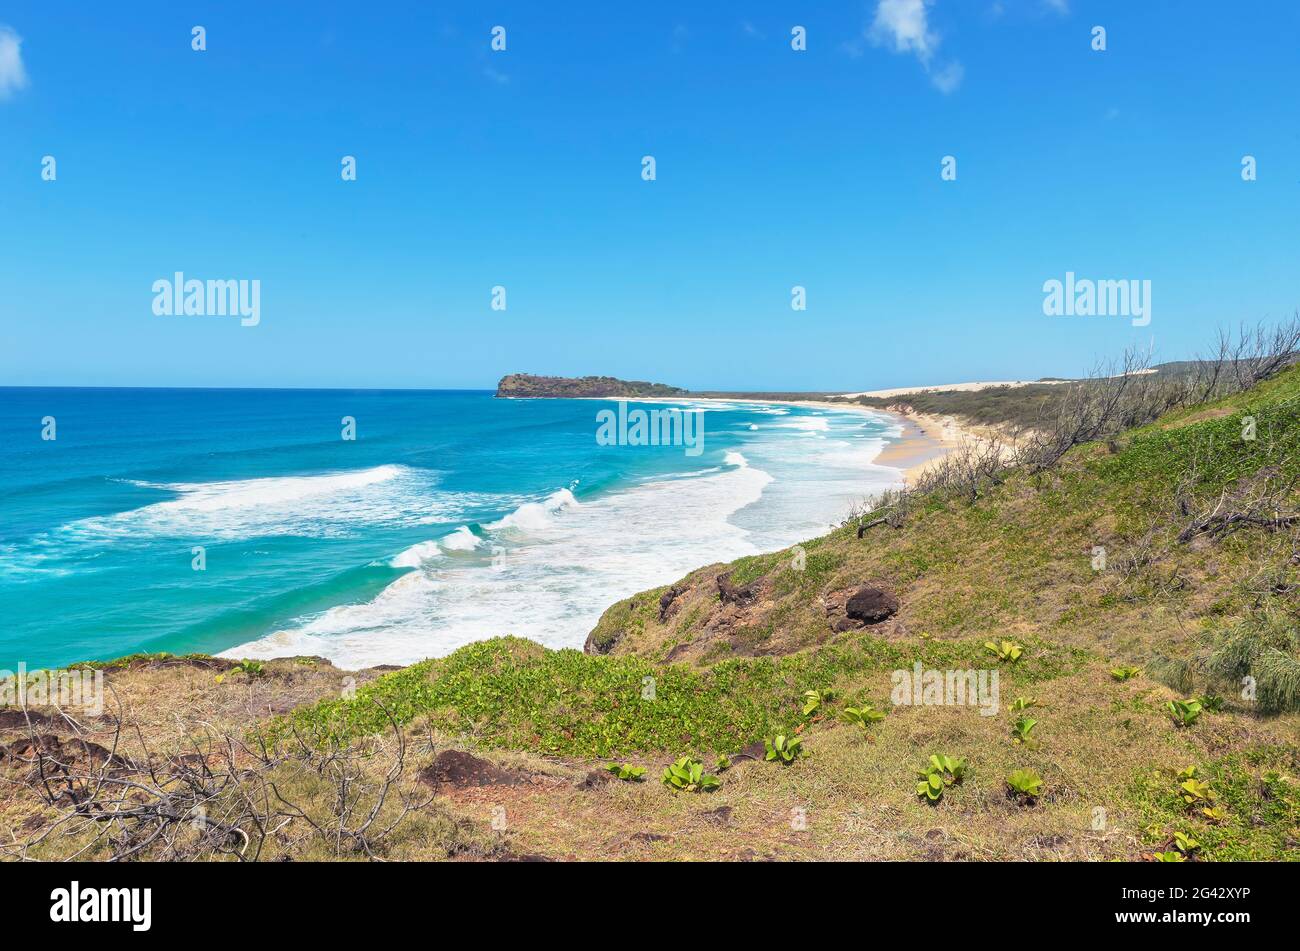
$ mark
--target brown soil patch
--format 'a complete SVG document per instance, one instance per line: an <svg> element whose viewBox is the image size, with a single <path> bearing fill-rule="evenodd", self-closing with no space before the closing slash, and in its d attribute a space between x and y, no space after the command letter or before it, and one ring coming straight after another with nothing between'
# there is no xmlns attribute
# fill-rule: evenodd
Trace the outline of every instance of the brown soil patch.
<svg viewBox="0 0 1300 951"><path fill-rule="evenodd" d="M522 770L504 768L468 753L456 750L446 750L438 755L432 764L419 772L419 780L439 793L451 793L466 790L535 786L556 786L562 783L550 777Z"/></svg>
<svg viewBox="0 0 1300 951"><path fill-rule="evenodd" d="M25 732L32 728L39 728L49 730L66 728L70 725L61 717L29 709L25 711L21 709L9 708L0 709L0 730L20 730Z"/></svg>
<svg viewBox="0 0 1300 951"><path fill-rule="evenodd" d="M136 769L135 764L127 758L115 754L100 744L77 738L65 740L54 734L38 734L18 739L0 749L0 762L19 768L27 767L32 772L42 761L45 774L82 773L105 767L115 771Z"/></svg>

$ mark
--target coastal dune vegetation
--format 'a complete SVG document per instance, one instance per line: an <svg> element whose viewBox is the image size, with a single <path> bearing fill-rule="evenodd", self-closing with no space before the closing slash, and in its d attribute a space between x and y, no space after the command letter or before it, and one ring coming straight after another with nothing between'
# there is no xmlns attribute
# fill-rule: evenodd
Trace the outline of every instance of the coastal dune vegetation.
<svg viewBox="0 0 1300 951"><path fill-rule="evenodd" d="M1258 860L1300 860L1300 367L1294 364L1300 328L1294 323L1225 335L1211 357L1152 370L1133 354L1086 380L1052 385L1005 413L1015 398L968 393L973 421L1011 426L1010 451L958 448L910 489L871 500L835 530L793 548L699 568L676 582L612 604L579 650L552 650L508 634L398 670L341 671L318 657L241 663L200 656L139 655L102 664L110 699L98 718L0 710L0 855L12 859L192 860L437 859ZM977 671L997 674L997 704L952 702L951 687ZM908 398L918 411L961 412L923 394Z"/></svg>

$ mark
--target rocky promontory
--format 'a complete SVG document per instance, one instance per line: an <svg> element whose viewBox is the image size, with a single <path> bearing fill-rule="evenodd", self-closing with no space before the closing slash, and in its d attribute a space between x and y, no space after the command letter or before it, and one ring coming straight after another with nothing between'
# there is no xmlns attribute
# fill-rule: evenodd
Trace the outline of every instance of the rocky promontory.
<svg viewBox="0 0 1300 951"><path fill-rule="evenodd" d="M663 384L640 381L626 381L607 376L589 376L574 378L539 376L528 374L510 374L500 379L495 396L500 397L525 398L622 398L683 396L688 394L687 390Z"/></svg>

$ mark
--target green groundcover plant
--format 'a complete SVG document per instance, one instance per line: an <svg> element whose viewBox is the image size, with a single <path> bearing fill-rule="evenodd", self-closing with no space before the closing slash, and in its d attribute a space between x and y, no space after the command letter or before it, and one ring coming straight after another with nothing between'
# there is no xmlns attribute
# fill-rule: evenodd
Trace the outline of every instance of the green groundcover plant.
<svg viewBox="0 0 1300 951"><path fill-rule="evenodd" d="M705 773L701 762L685 755L666 768L662 775L662 782L668 787L678 791L695 792L711 792L720 787L721 781L714 775Z"/></svg>

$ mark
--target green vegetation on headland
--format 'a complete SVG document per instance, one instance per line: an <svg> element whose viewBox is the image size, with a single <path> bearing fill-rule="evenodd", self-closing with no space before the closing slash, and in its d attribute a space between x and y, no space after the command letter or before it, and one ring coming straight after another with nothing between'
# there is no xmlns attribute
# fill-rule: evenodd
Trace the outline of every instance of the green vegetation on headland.
<svg viewBox="0 0 1300 951"><path fill-rule="evenodd" d="M829 393L789 392L785 391L761 392L731 392L709 391L694 392L665 384L640 381L626 381L606 376L589 376L573 378L519 374L510 374L500 379L495 396L500 397L523 398L594 398L617 399L652 398L739 398L770 401L824 399L834 395Z"/></svg>
<svg viewBox="0 0 1300 951"><path fill-rule="evenodd" d="M396 671L347 674L308 657L211 668L200 658L141 657L104 667L122 716L86 724L85 748L58 723L3 720L7 790L0 802L10 855L27 857L258 858L703 858L1300 860L1300 368L1258 363L1258 374L1234 359L1224 374L1145 375L1080 383L1012 459L958 451L920 490L885 497L829 534L789 549L710 566L609 607L580 653L504 636ZM953 684L990 684L997 673L997 704L954 701ZM52 797L31 770L62 758L68 766ZM198 806L209 820L197 830L185 817Z"/></svg>
<svg viewBox="0 0 1300 951"><path fill-rule="evenodd" d="M662 384L639 381L626 381L606 376L590 376L578 378L548 377L525 374L510 374L499 380L496 397L529 398L633 398L685 396L686 390Z"/></svg>

